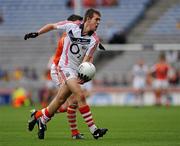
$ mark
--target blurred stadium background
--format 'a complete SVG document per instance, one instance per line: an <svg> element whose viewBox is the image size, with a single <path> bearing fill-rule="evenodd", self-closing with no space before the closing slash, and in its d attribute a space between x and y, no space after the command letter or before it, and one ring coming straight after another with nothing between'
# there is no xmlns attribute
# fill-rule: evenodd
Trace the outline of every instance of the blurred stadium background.
<svg viewBox="0 0 180 146"><path fill-rule="evenodd" d="M10 105L12 100L18 94L24 98L28 98L26 105L39 103L42 98L49 98L52 94L52 87L49 80L49 72L48 63L56 48L57 39L61 34L61 32L52 32L37 38L26 41L23 40L24 34L38 30L42 26L47 23L56 22L66 19L70 14L74 13L82 14L87 8L92 7L97 8L102 14L102 20L98 32L101 41L107 50L105 51L98 50L95 56L95 64L97 68L97 72L93 82L93 92L92 97L87 100L91 105L134 105L133 92L131 74L133 65L142 57L149 68L157 61L159 54L164 53L170 63L173 67L173 77L170 81L170 91L172 95L172 105L180 105L180 100L179 96L180 90L180 68L180 0L90 0L92 1L85 0L80 4L81 0L74 1L62 0L0 0L0 105ZM155 98L152 92L152 88L149 84L146 88L146 92L144 97L145 105L155 105Z"/></svg>

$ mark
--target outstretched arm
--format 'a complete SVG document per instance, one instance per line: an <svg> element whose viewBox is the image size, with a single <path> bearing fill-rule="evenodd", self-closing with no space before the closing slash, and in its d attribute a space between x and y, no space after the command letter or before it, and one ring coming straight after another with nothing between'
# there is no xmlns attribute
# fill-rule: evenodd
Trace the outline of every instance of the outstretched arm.
<svg viewBox="0 0 180 146"><path fill-rule="evenodd" d="M70 22L72 21L68 21L64 20L66 21L61 21L57 23L51 23L46 25L41 28L36 32L32 32L25 35L24 38L26 40L30 38L34 38L42 34L46 33L55 29L59 29L64 30L67 32L69 32L70 28L71 30L72 25L75 25L75 23Z"/></svg>
<svg viewBox="0 0 180 146"><path fill-rule="evenodd" d="M56 25L54 24L48 24L44 26L40 29L39 28L38 35L44 34L42 33L46 33L55 29L56 29Z"/></svg>
<svg viewBox="0 0 180 146"><path fill-rule="evenodd" d="M44 26L40 29L38 29L40 30L36 32L32 32L25 35L24 38L26 40L30 38L35 38L40 35L48 32L57 28L55 24L48 24Z"/></svg>

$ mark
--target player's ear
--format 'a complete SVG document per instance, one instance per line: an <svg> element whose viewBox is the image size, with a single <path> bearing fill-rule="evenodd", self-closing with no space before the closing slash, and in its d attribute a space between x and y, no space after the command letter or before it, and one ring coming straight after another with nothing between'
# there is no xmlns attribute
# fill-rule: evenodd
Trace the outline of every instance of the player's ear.
<svg viewBox="0 0 180 146"><path fill-rule="evenodd" d="M91 20L91 18L89 17L87 17L87 21Z"/></svg>

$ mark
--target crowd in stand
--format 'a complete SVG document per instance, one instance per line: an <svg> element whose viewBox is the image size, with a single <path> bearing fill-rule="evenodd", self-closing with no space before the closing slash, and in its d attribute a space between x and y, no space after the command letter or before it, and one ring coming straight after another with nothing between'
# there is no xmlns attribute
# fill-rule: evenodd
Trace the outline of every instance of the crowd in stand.
<svg viewBox="0 0 180 146"><path fill-rule="evenodd" d="M1 25L4 21L3 12L0 8L0 23Z"/></svg>
<svg viewBox="0 0 180 146"><path fill-rule="evenodd" d="M170 76L168 80L171 87L172 86L179 86L180 84L180 71L179 67L180 57L180 51L167 51L162 53L165 55L166 61L170 64L171 68L171 70L169 72L169 76ZM132 82L132 70L129 70L127 73L120 76L117 74L112 74L111 76L104 74L104 76L101 81L97 81L93 82L97 85L110 87L111 86L131 86ZM148 67L150 71L151 66L148 66Z"/></svg>
<svg viewBox="0 0 180 146"><path fill-rule="evenodd" d="M118 0L83 0L82 3L84 7L90 7L105 6L109 6L107 7L112 6L117 6L118 4ZM74 0L68 0L66 5L68 6L66 7L74 7Z"/></svg>
<svg viewBox="0 0 180 146"><path fill-rule="evenodd" d="M35 68L23 67L24 68L20 67L17 67L17 68L10 70L8 70L0 68L0 81L7 81L5 82L14 81L19 81L23 79L38 80L39 78L39 77Z"/></svg>
<svg viewBox="0 0 180 146"><path fill-rule="evenodd" d="M27 66L25 67L18 67L11 70L7 70L0 67L0 81L10 82L11 81L29 80L36 81L41 80L48 81L52 78L50 78L50 74L48 69L44 71L45 72L40 75L38 74L36 69ZM165 53L167 62L171 65L173 69L170 73L174 76L169 79L169 83L172 85L179 85L180 83L180 72L179 68L178 63L180 60L180 56L178 51L166 51ZM119 86L119 85L123 86L127 86L131 84L131 79L130 75L131 71L127 71L129 72L126 74L121 75L121 76L117 74L113 74L112 76L109 76L105 74L101 82L95 81L93 82L98 85L109 86Z"/></svg>
<svg viewBox="0 0 180 146"><path fill-rule="evenodd" d="M47 105L55 93L56 89L51 80L50 75L49 69L45 70L43 74L41 75L38 74L36 69L35 68L25 67L19 67L11 70L7 70L0 68L0 83L3 82L10 83L10 85L12 81L15 82L27 81L28 84L30 80L31 81L44 81L44 82L40 88L39 86L38 93L38 100L44 108ZM123 75L113 74L111 77L107 75L103 75L105 76L100 81L96 79L93 80L93 84L96 86L113 87L121 87L119 86L127 87L131 87L132 83L132 79L131 76L132 70L127 72L128 73ZM179 86L180 84L180 70L178 66L179 65L178 63L180 59L178 55L178 52L170 51L165 52L166 59L171 66L172 67L170 71L170 78L168 78L168 80L170 87L175 86ZM12 93L13 100L12 101L13 106L18 107L25 104L26 105L33 104L33 100L32 93L31 89L25 89L24 87L20 86L15 86ZM150 68L152 67L147 67Z"/></svg>

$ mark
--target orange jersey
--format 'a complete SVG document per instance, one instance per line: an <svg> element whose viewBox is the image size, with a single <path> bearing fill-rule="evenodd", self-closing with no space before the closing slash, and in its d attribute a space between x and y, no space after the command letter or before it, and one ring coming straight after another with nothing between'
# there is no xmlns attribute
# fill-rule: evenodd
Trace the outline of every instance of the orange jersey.
<svg viewBox="0 0 180 146"><path fill-rule="evenodd" d="M154 71L156 79L163 80L169 79L168 78L169 65L166 63L157 63L156 65L155 63L154 70Z"/></svg>
<svg viewBox="0 0 180 146"><path fill-rule="evenodd" d="M59 62L62 52L64 43L64 39L66 35L66 33L63 33L62 37L58 40L58 45L53 59L53 63L57 66Z"/></svg>

